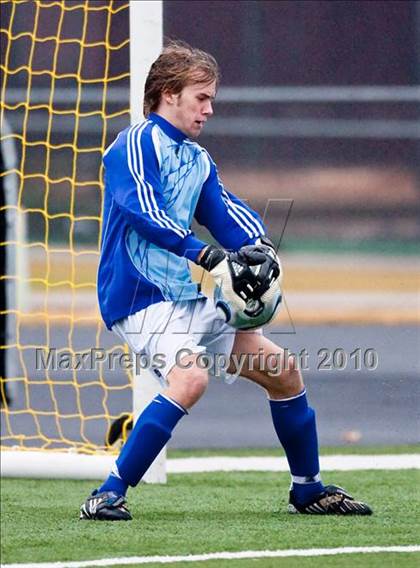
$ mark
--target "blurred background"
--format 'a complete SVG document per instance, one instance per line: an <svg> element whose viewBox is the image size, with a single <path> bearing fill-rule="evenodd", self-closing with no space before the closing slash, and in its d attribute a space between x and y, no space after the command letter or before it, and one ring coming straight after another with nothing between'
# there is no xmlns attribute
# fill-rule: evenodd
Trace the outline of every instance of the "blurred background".
<svg viewBox="0 0 420 568"><path fill-rule="evenodd" d="M213 54L221 65L222 81L215 104L215 113L199 141L215 159L225 186L263 214L272 238L279 244L285 271L285 303L280 319L266 331L275 342L296 352L308 350L307 386L319 415L322 444L398 444L419 442L420 265L418 260L420 228L420 2L416 1L176 1L163 2L164 36L183 40ZM58 404L51 395L51 379L62 389L70 374L37 371L34 367L34 347L49 345L80 350L96 346L123 349L99 321L94 286L98 254L102 192L100 160L103 150L129 122L129 25L127 3L87 2L85 10L73 1L50 6L43 2L6 3L3 7L2 62L7 74L2 92L4 117L12 135L3 142L13 142L17 168L16 202L20 212L14 224L19 236L9 247L19 275L14 301L18 312L9 314L9 367L11 406L23 413L7 416L5 444L17 443L19 431L58 431L52 438L80 438L99 446L110 418L130 409L129 379L124 373L101 371L99 380L90 372L71 373L70 382L76 392L86 392L86 405L71 395ZM272 446L276 444L262 393L241 379L229 388L216 381L173 441L173 447ZM345 351L346 364L320 370L321 349ZM351 354L357 349L375 351L378 364L356 368ZM52 400L41 426L26 412L29 397L34 406ZM104 387L112 390L104 412ZM80 427L81 416L89 412L94 416ZM37 390L28 384L27 376L39 381ZM32 317L46 310L54 319ZM34 445L45 441L37 434ZM115 10L110 19L107 6Z"/></svg>

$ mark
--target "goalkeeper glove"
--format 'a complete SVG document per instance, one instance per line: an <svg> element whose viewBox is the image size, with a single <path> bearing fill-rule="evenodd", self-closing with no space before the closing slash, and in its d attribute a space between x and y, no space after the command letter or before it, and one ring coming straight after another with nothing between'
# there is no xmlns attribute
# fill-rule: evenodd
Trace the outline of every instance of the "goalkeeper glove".
<svg viewBox="0 0 420 568"><path fill-rule="evenodd" d="M253 250L243 250L245 247L236 252L229 252L212 245L209 245L204 251L198 262L201 266L211 274L215 280L216 284L222 288L225 298L230 301L237 301L238 297L243 301L243 308L250 299L255 299L259 293L257 291L265 282L259 278L259 272L262 272L265 278L266 269L261 269L267 261L267 254L263 251L253 247L248 247Z"/></svg>
<svg viewBox="0 0 420 568"><path fill-rule="evenodd" d="M278 278L280 283L282 275L280 260L277 255L274 245L271 240L264 236L263 236L258 239L254 245L248 245L241 248L239 252L240 252L245 260L252 258L265 258L259 265L254 267L253 270L258 279L258 285L254 288L254 292L259 299L272 285Z"/></svg>

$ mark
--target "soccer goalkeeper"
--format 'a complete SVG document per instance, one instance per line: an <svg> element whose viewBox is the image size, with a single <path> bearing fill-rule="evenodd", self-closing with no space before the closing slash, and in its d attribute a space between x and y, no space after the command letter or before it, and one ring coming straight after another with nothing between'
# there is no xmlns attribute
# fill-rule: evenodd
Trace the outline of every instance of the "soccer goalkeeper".
<svg viewBox="0 0 420 568"><path fill-rule="evenodd" d="M105 152L105 193L101 255L98 277L98 295L102 315L106 325L126 341L133 352L147 354L152 361L155 354L164 354L164 364L154 371L167 386L140 415L108 478L81 506L80 518L95 520L130 520L131 516L126 504L127 488L136 486L169 439L177 424L206 391L209 373L196 363L200 354L250 354L241 369L241 375L261 386L266 391L274 427L288 460L291 473L289 512L308 514L372 514L367 505L354 499L338 486L323 486L320 475L315 414L308 402L301 374L292 357L285 358L284 351L257 331L235 330L219 317L213 301L203 296L191 278L188 260L198 264L219 280L226 298L241 298L244 302L262 295L279 275L277 255L269 253L272 245L265 235L263 223L257 214L223 187L214 162L205 149L194 142L213 113L212 107L219 81L218 63L209 54L179 42L171 42L152 65L145 84L144 113L146 120L121 132ZM209 245L196 237L190 229L193 217L208 229L221 247ZM282 364L273 370L281 357Z"/></svg>

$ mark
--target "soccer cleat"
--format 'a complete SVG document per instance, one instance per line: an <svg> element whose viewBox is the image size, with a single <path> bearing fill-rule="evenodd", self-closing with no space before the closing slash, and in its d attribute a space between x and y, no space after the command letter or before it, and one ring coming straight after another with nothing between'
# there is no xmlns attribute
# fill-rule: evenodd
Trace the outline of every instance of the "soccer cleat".
<svg viewBox="0 0 420 568"><path fill-rule="evenodd" d="M341 488L333 485L329 485L324 488L324 490L311 500L303 504L297 502L293 489L290 491L288 511L290 513L329 515L371 515L373 512L367 504L357 501L350 495Z"/></svg>
<svg viewBox="0 0 420 568"><path fill-rule="evenodd" d="M130 520L133 518L125 505L126 501L125 497L118 494L112 491L107 491L99 493L95 490L86 500L80 509L80 520L118 521L125 521Z"/></svg>

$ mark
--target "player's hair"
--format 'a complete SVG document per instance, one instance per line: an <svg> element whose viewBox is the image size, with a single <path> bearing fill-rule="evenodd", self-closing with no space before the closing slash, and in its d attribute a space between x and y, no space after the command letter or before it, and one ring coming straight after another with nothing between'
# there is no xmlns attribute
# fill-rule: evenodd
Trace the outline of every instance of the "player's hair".
<svg viewBox="0 0 420 568"><path fill-rule="evenodd" d="M162 92L169 92L173 94L179 94L185 86L197 83L210 83L216 80L216 89L220 80L220 73L218 65L213 56L182 41L172 39L164 48L160 55L152 65L148 74L145 85L143 112L145 117L157 109L161 100Z"/></svg>

